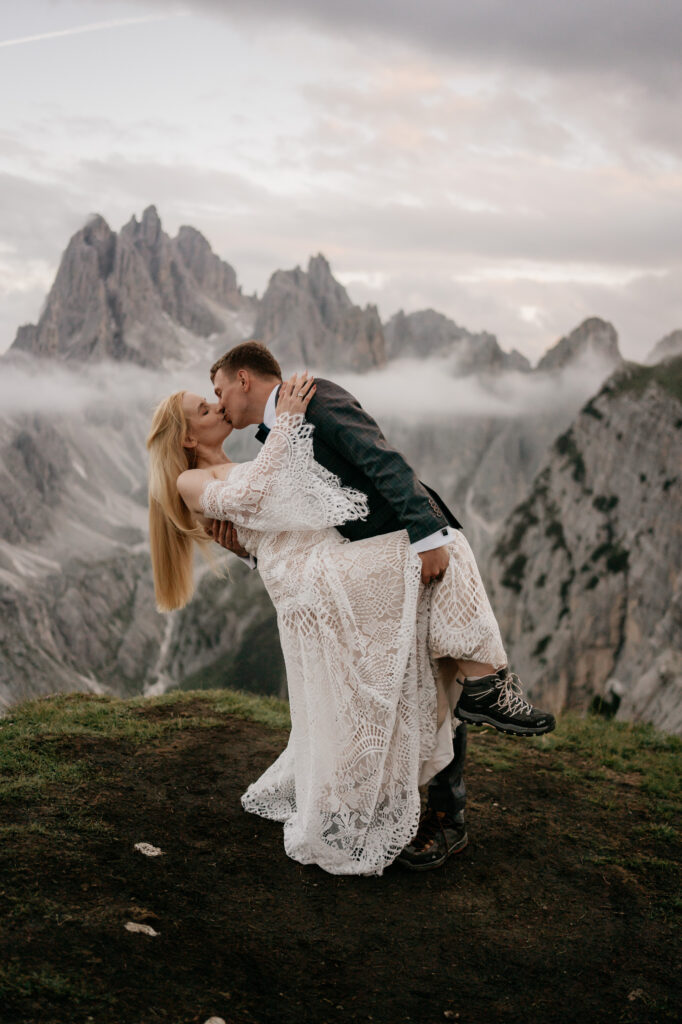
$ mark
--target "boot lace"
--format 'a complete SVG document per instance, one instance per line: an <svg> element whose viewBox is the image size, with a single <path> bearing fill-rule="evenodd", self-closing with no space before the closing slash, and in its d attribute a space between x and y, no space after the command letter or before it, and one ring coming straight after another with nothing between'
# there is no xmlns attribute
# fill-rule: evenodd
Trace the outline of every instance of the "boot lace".
<svg viewBox="0 0 682 1024"><path fill-rule="evenodd" d="M499 691L496 705L503 711L509 712L510 716L531 714L533 707L523 698L521 682L517 674L508 671L504 677L496 687Z"/></svg>

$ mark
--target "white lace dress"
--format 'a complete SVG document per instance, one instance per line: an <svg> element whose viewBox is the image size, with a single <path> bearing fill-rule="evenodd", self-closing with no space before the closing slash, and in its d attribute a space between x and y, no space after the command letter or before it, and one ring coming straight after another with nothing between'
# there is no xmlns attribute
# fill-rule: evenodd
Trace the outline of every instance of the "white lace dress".
<svg viewBox="0 0 682 1024"><path fill-rule="evenodd" d="M470 546L460 531L450 546L451 560L444 581L426 588L420 582L421 563L404 530L351 543L333 527L368 514L366 495L341 485L338 479L313 460L312 427L300 416L280 415L255 461L234 466L225 481L213 481L203 490L202 506L207 517L234 521L243 547L258 557L258 569L275 607L288 681L292 727L287 748L241 798L245 810L284 823L284 845L289 857L336 874L381 874L415 835L420 808L419 786L447 764L453 756L450 719L438 725L433 658L446 656L502 664L507 658Z"/></svg>

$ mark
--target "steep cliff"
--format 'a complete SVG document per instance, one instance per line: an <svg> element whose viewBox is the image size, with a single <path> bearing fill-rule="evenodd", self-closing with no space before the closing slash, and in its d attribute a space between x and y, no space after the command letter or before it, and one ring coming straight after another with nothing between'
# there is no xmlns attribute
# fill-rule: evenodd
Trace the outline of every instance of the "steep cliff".
<svg viewBox="0 0 682 1024"><path fill-rule="evenodd" d="M360 371L383 366L386 361L385 339L377 310L372 305L362 309L352 303L345 289L334 279L328 262L321 254L310 259L306 273L298 267L290 271L275 271L261 301L253 335L270 347L285 369L306 367L333 371L340 368Z"/></svg>
<svg viewBox="0 0 682 1024"><path fill-rule="evenodd" d="M390 319L384 328L389 358L416 357L421 359L433 357L448 358L452 361L452 371L459 375L496 370L518 370L524 372L530 370L530 362L514 349L510 354L502 350L495 336L487 332L473 333L459 326L455 322L432 309L406 314L401 310Z"/></svg>
<svg viewBox="0 0 682 1024"><path fill-rule="evenodd" d="M65 252L38 324L21 326L10 351L26 352L38 357L89 362L110 359L158 368L165 359L180 357L194 335L204 337L226 330L235 312L250 305L238 288L234 270L212 253L207 241L195 229L183 227L173 240L163 230L156 209L152 205L145 210L140 222L134 216L117 235L99 215L73 236Z"/></svg>
<svg viewBox="0 0 682 1024"><path fill-rule="evenodd" d="M622 360L618 345L618 337L613 325L597 317L592 317L584 321L568 335L563 337L542 356L535 368L540 371L556 371L580 362L601 363L604 369L613 369L621 364Z"/></svg>
<svg viewBox="0 0 682 1024"><path fill-rule="evenodd" d="M682 730L682 532L679 525L682 493L682 357L649 368L631 363L610 377L595 397L585 405L569 429L557 438L525 501L517 507L500 532L490 566L492 600L512 662L537 702L558 710L567 707L584 709L595 695L604 695L611 689L623 694L620 716L644 719L671 731Z"/></svg>

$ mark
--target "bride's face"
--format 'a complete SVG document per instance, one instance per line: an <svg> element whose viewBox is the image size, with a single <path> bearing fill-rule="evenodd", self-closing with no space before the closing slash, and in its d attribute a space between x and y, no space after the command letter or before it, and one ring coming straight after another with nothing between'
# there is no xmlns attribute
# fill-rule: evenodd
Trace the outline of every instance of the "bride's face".
<svg viewBox="0 0 682 1024"><path fill-rule="evenodd" d="M223 443L233 430L232 425L226 421L222 408L218 402L208 403L205 398L190 392L185 392L182 402L183 411L188 425L188 432L186 440L186 447L214 447Z"/></svg>

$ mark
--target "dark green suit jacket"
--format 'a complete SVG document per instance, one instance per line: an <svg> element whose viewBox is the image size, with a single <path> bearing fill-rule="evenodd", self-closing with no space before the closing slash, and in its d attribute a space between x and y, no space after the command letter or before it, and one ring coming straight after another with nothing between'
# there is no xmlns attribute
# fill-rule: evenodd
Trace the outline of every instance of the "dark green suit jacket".
<svg viewBox="0 0 682 1024"><path fill-rule="evenodd" d="M461 529L461 525L436 493L419 481L402 454L389 445L378 425L353 396L338 385L325 379L316 378L316 393L308 407L306 417L315 427L313 442L315 460L338 476L343 484L363 491L369 499L370 512L366 520L349 522L338 527L339 532L351 540L358 540L406 528L412 544L449 526ZM256 436L263 441L267 433L260 430Z"/></svg>

